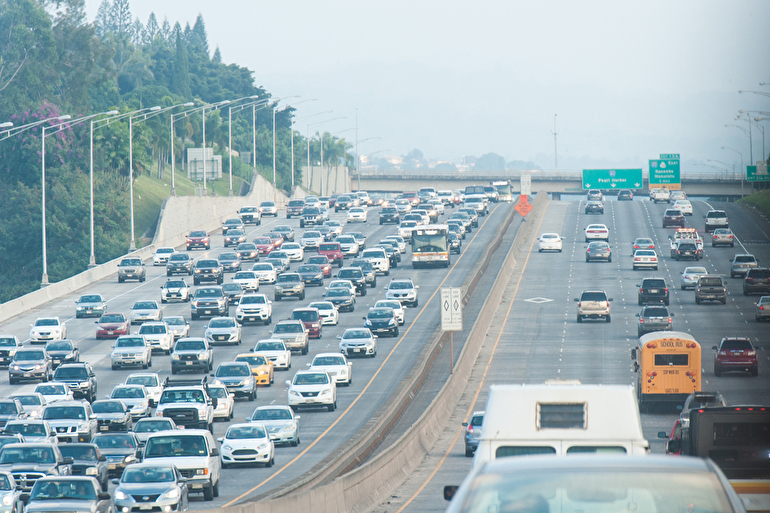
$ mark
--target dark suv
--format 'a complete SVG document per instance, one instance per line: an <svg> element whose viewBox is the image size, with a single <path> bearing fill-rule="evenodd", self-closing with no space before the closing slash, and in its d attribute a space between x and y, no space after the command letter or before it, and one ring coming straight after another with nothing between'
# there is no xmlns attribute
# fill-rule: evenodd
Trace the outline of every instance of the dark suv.
<svg viewBox="0 0 770 513"><path fill-rule="evenodd" d="M300 224L300 228L310 225L318 225L323 224L324 220L321 211L318 207L310 207L306 206L301 213Z"/></svg>
<svg viewBox="0 0 770 513"><path fill-rule="evenodd" d="M660 278L644 278L641 284L636 285L639 287L638 296L638 305L653 304L662 303L667 306L669 305L669 290L664 279Z"/></svg>
<svg viewBox="0 0 770 513"><path fill-rule="evenodd" d="M382 225L385 223L391 223L400 224L400 217L398 211L395 207L383 207L379 214L379 224Z"/></svg>
<svg viewBox="0 0 770 513"><path fill-rule="evenodd" d="M166 265L166 273L168 277L176 274L184 274L193 275L193 261L188 253L173 253L169 258Z"/></svg>
<svg viewBox="0 0 770 513"><path fill-rule="evenodd" d="M198 286L201 282L208 281L213 281L221 285L223 281L223 269L218 260L214 259L202 259L197 261L194 268L194 284Z"/></svg>
<svg viewBox="0 0 770 513"><path fill-rule="evenodd" d="M297 308L292 311L291 320L298 320L302 321L308 333L308 338L322 338L322 321L319 312L317 308Z"/></svg>
<svg viewBox="0 0 770 513"><path fill-rule="evenodd" d="M286 218L289 219L293 216L301 215L302 211L305 206L305 201L302 199L294 199L289 201L286 207Z"/></svg>
<svg viewBox="0 0 770 513"><path fill-rule="evenodd" d="M680 210L672 209L667 209L664 213L662 223L662 227L665 228L669 226L678 226L684 228L685 224L684 216Z"/></svg>
<svg viewBox="0 0 770 513"><path fill-rule="evenodd" d="M367 293L366 278L361 267L345 267L340 269L336 277L336 278L350 280L354 285L358 294L364 297Z"/></svg>
<svg viewBox="0 0 770 513"><path fill-rule="evenodd" d="M691 259L696 261L701 258L696 244L694 242L686 241L679 241L676 247L675 254L675 260L677 261L685 259Z"/></svg>
<svg viewBox="0 0 770 513"><path fill-rule="evenodd" d="M723 371L733 371L748 372L753 376L758 376L758 360L756 351L749 338L725 337L721 341L718 347L713 345L712 349L715 351L714 360L714 372L715 376L721 376Z"/></svg>
<svg viewBox="0 0 770 513"><path fill-rule="evenodd" d="M96 399L97 389L96 375L90 364L84 362L79 363L63 364L57 368L52 381L67 384L72 392L75 399L82 398L92 402Z"/></svg>
<svg viewBox="0 0 770 513"><path fill-rule="evenodd" d="M747 271L743 286L743 294L746 295L757 292L762 293L770 293L770 269L766 268L752 268Z"/></svg>

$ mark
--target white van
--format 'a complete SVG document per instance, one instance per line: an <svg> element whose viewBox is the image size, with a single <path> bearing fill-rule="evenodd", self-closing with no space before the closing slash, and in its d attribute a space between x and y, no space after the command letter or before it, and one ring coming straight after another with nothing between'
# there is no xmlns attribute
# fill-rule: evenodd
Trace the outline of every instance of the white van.
<svg viewBox="0 0 770 513"><path fill-rule="evenodd" d="M553 380L541 385L491 385L480 436L473 463L474 467L483 463L500 457L545 454L563 455L579 453L616 453L643 455L649 453L649 443L643 436L639 412L634 388L630 385L584 385L577 381L561 381Z"/></svg>

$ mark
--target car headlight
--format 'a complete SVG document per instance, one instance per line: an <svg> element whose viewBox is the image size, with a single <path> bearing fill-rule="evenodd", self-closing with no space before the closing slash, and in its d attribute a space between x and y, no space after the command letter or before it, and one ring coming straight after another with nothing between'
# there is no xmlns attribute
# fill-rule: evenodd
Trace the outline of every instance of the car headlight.
<svg viewBox="0 0 770 513"><path fill-rule="evenodd" d="M396 323L395 319L390 319L388 324L391 326L396 324Z"/></svg>
<svg viewBox="0 0 770 513"><path fill-rule="evenodd" d="M207 412L205 407L199 407L198 410L199 417L200 416L204 418Z"/></svg>
<svg viewBox="0 0 770 513"><path fill-rule="evenodd" d="M89 427L88 424L79 424L77 429L78 433L82 433L87 432L89 431Z"/></svg>
<svg viewBox="0 0 770 513"><path fill-rule="evenodd" d="M331 393L331 389L324 389L318 394L321 395L327 395Z"/></svg>
<svg viewBox="0 0 770 513"><path fill-rule="evenodd" d="M258 446L259 451L260 450L263 450L268 448L270 446L266 443L263 443Z"/></svg>
<svg viewBox="0 0 770 513"><path fill-rule="evenodd" d="M301 394L294 390L289 390L289 394L294 396L301 397Z"/></svg>
<svg viewBox="0 0 770 513"><path fill-rule="evenodd" d="M267 374L267 371L266 371L262 369L258 371L258 375L263 375Z"/></svg>
<svg viewBox="0 0 770 513"><path fill-rule="evenodd" d="M125 493L120 490L116 490L114 497L114 499L119 500L124 500L128 499L128 497Z"/></svg>
<svg viewBox="0 0 770 513"><path fill-rule="evenodd" d="M20 370L20 367L18 365L14 365L13 368L13 370L17 370L16 371Z"/></svg>
<svg viewBox="0 0 770 513"><path fill-rule="evenodd" d="M173 361L174 360L179 360L180 358L181 357L177 354L173 354L171 356Z"/></svg>
<svg viewBox="0 0 770 513"><path fill-rule="evenodd" d="M208 468L204 468L202 469L196 469L196 475L208 475Z"/></svg>
<svg viewBox="0 0 770 513"><path fill-rule="evenodd" d="M178 488L173 488L161 495L162 500L163 499L176 499L180 497L180 492Z"/></svg>
<svg viewBox="0 0 770 513"><path fill-rule="evenodd" d="M36 364L35 366L35 370L39 370L43 368L44 367L40 364ZM17 368L18 370L18 367Z"/></svg>
<svg viewBox="0 0 770 513"><path fill-rule="evenodd" d="M206 354L202 353L201 353L197 355L198 360L202 360L206 358Z"/></svg>
<svg viewBox="0 0 770 513"><path fill-rule="evenodd" d="M135 461L136 461L136 459L135 455L129 455L124 458L124 463L129 464Z"/></svg>
<svg viewBox="0 0 770 513"><path fill-rule="evenodd" d="M82 382L79 384L81 388L82 387L88 387L89 383L89 382L85 381L87 382Z"/></svg>
<svg viewBox="0 0 770 513"><path fill-rule="evenodd" d="M98 475L98 469L95 467L87 467L85 471L85 475Z"/></svg>
<svg viewBox="0 0 770 513"><path fill-rule="evenodd" d="M366 326L370 326L372 325L372 321L368 319L365 320L365 324Z"/></svg>

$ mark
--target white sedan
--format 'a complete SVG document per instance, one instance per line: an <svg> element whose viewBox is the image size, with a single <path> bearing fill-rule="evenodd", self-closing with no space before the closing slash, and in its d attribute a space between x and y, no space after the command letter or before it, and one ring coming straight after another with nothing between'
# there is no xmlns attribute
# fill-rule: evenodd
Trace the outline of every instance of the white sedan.
<svg viewBox="0 0 770 513"><path fill-rule="evenodd" d="M176 251L173 247L159 247L156 251L153 256L153 266L165 265L168 261L168 257Z"/></svg>
<svg viewBox="0 0 770 513"><path fill-rule="evenodd" d="M555 251L562 252L563 238L557 233L543 233L538 240L539 244L538 252L549 251Z"/></svg>
<svg viewBox="0 0 770 513"><path fill-rule="evenodd" d="M262 464L266 467L271 467L274 463L275 449L274 442L270 439L269 434L264 425L255 422L251 423L233 424L227 430L224 437L216 440L221 443L220 463L223 469L235 464L244 463L252 464L256 463Z"/></svg>
<svg viewBox="0 0 770 513"><path fill-rule="evenodd" d="M684 215L693 215L693 209L692 205L690 201L685 199L679 199L681 200L676 200L671 208L673 209L677 209Z"/></svg>
<svg viewBox="0 0 770 513"><path fill-rule="evenodd" d="M150 407L150 394L146 388L142 385L129 385L121 384L114 387L107 399L117 399L122 401L130 411L131 415L134 420L145 417L150 416L151 412Z"/></svg>
<svg viewBox="0 0 770 513"><path fill-rule="evenodd" d="M57 317L44 317L36 320L29 333L30 343L46 343L52 340L61 340L67 338L67 333L66 324Z"/></svg>
<svg viewBox="0 0 770 513"><path fill-rule="evenodd" d="M217 384L209 384L209 393L212 398L216 398L217 402L217 406L214 410L214 419L220 419L226 422L233 418L234 404L234 394L230 393L225 385Z"/></svg>
<svg viewBox="0 0 770 513"><path fill-rule="evenodd" d="M312 302L307 306L310 308L316 308L318 310L322 325L337 325L339 322L339 313L337 307L329 301L315 301L317 302Z"/></svg>
<svg viewBox="0 0 770 513"><path fill-rule="evenodd" d="M277 279L277 271L271 263L265 262L260 263L256 263L253 265L251 270L255 273L259 279L260 283L274 283Z"/></svg>
<svg viewBox="0 0 770 513"><path fill-rule="evenodd" d="M259 290L260 279L257 274L253 271L240 271L235 273L233 277L232 282L241 285L241 286L245 292L255 292Z"/></svg>
<svg viewBox="0 0 770 513"><path fill-rule="evenodd" d="M271 360L275 369L280 370L289 370L291 367L292 355L290 350L286 346L282 339L262 339L257 342L255 346L251 351L265 356Z"/></svg>
<svg viewBox="0 0 770 513"><path fill-rule="evenodd" d="M288 256L291 262L299 262L303 261L304 257L304 249L300 243L292 242L285 242L281 247L281 251L285 252Z"/></svg>
<svg viewBox="0 0 770 513"><path fill-rule="evenodd" d="M325 371L331 376L338 385L342 385L349 386L352 382L352 363L347 361L347 359L344 355L337 353L318 353L311 362L307 364L312 371Z"/></svg>
<svg viewBox="0 0 770 513"><path fill-rule="evenodd" d="M595 240L603 240L609 243L609 231L606 225L600 224L591 224L586 227L585 232L585 242L589 242Z"/></svg>
<svg viewBox="0 0 770 513"><path fill-rule="evenodd" d="M58 401L72 401L74 397L73 393L66 383L54 382L37 384L33 392L41 394L44 398L47 404Z"/></svg>
<svg viewBox="0 0 770 513"><path fill-rule="evenodd" d="M657 271L658 267L658 256L654 250L641 249L634 251L633 260L633 271L642 268L651 268Z"/></svg>
<svg viewBox="0 0 770 513"><path fill-rule="evenodd" d="M348 211L347 216L347 223L360 222L367 222L367 211L360 207L353 207Z"/></svg>

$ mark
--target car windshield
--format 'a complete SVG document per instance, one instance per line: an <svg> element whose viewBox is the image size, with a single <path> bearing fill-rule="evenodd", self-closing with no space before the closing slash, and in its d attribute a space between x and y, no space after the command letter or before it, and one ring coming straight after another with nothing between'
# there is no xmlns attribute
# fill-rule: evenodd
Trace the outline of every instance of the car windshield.
<svg viewBox="0 0 770 513"><path fill-rule="evenodd" d="M9 347L7 346L13 347L17 346L17 342L15 338L11 337L0 337L0 347Z"/></svg>
<svg viewBox="0 0 770 513"><path fill-rule="evenodd" d="M156 303L152 302L136 302L132 308L132 309L137 310L151 310L158 309L158 307Z"/></svg>
<svg viewBox="0 0 770 513"><path fill-rule="evenodd" d="M45 353L42 351L30 350L28 351L17 351L14 357L14 361L24 361L43 360L45 357Z"/></svg>
<svg viewBox="0 0 770 513"><path fill-rule="evenodd" d="M15 402L3 402L1 403L0 404L0 414L15 414L19 413L14 403Z"/></svg>
<svg viewBox="0 0 770 513"><path fill-rule="evenodd" d="M257 249L255 244L251 243L243 243L239 244L237 249L240 251L254 251Z"/></svg>
<svg viewBox="0 0 770 513"><path fill-rule="evenodd" d="M35 392L44 395L66 395L67 393L66 385L62 384L38 384L35 389Z"/></svg>
<svg viewBox="0 0 770 513"><path fill-rule="evenodd" d="M140 337L128 337L124 338L120 337L116 343L116 347L145 347L145 341ZM150 332L144 331L145 334Z"/></svg>
<svg viewBox="0 0 770 513"><path fill-rule="evenodd" d="M257 276L251 271L241 271L243 272L238 272L234 275L233 279L236 280L256 280Z"/></svg>
<svg viewBox="0 0 770 513"><path fill-rule="evenodd" d="M285 344L281 341L267 341L265 342L258 342L254 350L257 351L285 351Z"/></svg>
<svg viewBox="0 0 770 513"><path fill-rule="evenodd" d="M183 280L175 280L171 281L167 281L165 285L166 288L183 288L187 285L186 284Z"/></svg>
<svg viewBox="0 0 770 513"><path fill-rule="evenodd" d="M93 442L101 449L136 448L137 444L135 439L132 435L124 434L101 434L94 437Z"/></svg>
<svg viewBox="0 0 770 513"><path fill-rule="evenodd" d="M371 319L385 319L393 317L393 310L389 308L376 308L368 312L367 317Z"/></svg>
<svg viewBox="0 0 770 513"><path fill-rule="evenodd" d="M292 418L291 414L288 410L281 408L265 408L263 409L258 409L252 414L251 420L289 420Z"/></svg>
<svg viewBox="0 0 770 513"><path fill-rule="evenodd" d="M46 319L37 319L35 322L35 326L56 326L60 325L58 319L44 318Z"/></svg>
<svg viewBox="0 0 770 513"><path fill-rule="evenodd" d="M126 483L150 483L173 482L175 481L173 468L169 467L159 467L155 466L149 467L143 467L137 468L130 465L124 472L121 478L121 482Z"/></svg>
<svg viewBox="0 0 770 513"><path fill-rule="evenodd" d="M123 260L122 260L120 265L123 266L141 266L141 260L137 259L125 259Z"/></svg>
<svg viewBox="0 0 770 513"><path fill-rule="evenodd" d="M347 297L351 295L349 288L345 287L335 287L330 289L326 291L325 296L328 297Z"/></svg>
<svg viewBox="0 0 770 513"><path fill-rule="evenodd" d="M54 376L54 380L87 380L89 376L86 368L81 366L67 367L62 366L57 369Z"/></svg>
<svg viewBox="0 0 770 513"><path fill-rule="evenodd" d="M370 332L366 329L347 329L343 335L342 339L358 339L371 338Z"/></svg>
<svg viewBox="0 0 770 513"><path fill-rule="evenodd" d="M267 237L257 237L259 238L255 238L253 242L257 245L265 245L272 244L271 240Z"/></svg>
<svg viewBox="0 0 770 513"><path fill-rule="evenodd" d="M228 283L230 284L226 284L222 285L223 290L227 293L242 293L243 289L240 284L234 283Z"/></svg>
<svg viewBox="0 0 770 513"><path fill-rule="evenodd" d="M295 375L293 385L312 385L325 384L329 383L329 379L326 373L299 373Z"/></svg>
<svg viewBox="0 0 770 513"><path fill-rule="evenodd" d="M180 435L176 434L171 436L152 436L148 439L145 450L145 458L181 457L198 456L207 455L205 439L203 435Z"/></svg>
<svg viewBox="0 0 770 513"><path fill-rule="evenodd" d="M363 272L359 269L344 269L339 271L338 278L343 279L348 279L352 278L355 279L359 279L363 277Z"/></svg>
<svg viewBox="0 0 770 513"><path fill-rule="evenodd" d="M118 401L95 401L92 405L92 409L94 413L120 413L125 411L125 407L124 407L122 402Z"/></svg>
<svg viewBox="0 0 770 513"><path fill-rule="evenodd" d="M243 296L241 299L240 303L243 304L266 304L267 302L266 298L265 297L260 295L261 296Z"/></svg>
<svg viewBox="0 0 770 513"><path fill-rule="evenodd" d="M226 319L212 319L209 324L209 328L231 328L236 326L234 319L224 318Z"/></svg>
<svg viewBox="0 0 770 513"><path fill-rule="evenodd" d="M318 231L308 231L303 234L303 238L312 239L316 238L320 238L322 236L320 232Z"/></svg>
<svg viewBox="0 0 770 513"><path fill-rule="evenodd" d="M645 279L642 283L642 287L646 289L649 288L665 288L666 286L665 281L661 279Z"/></svg>
<svg viewBox="0 0 770 513"><path fill-rule="evenodd" d="M321 310L332 310L334 309L334 305L332 303L328 302L314 302L309 304L310 309L311 308L315 308L320 311Z"/></svg>
<svg viewBox="0 0 770 513"><path fill-rule="evenodd" d="M163 334L167 333L166 325L162 324L157 324L153 325L143 324L140 328L139 333L143 335L152 335Z"/></svg>
<svg viewBox="0 0 770 513"><path fill-rule="evenodd" d="M269 201L265 201L260 203L260 206L265 207L271 207L275 206L274 202Z"/></svg>
<svg viewBox="0 0 770 513"><path fill-rule="evenodd" d="M329 289L342 288L348 288L348 289L352 287L352 284L348 281L331 281L329 285Z"/></svg>
<svg viewBox="0 0 770 513"><path fill-rule="evenodd" d="M58 445L63 457L70 457L75 460L88 461L94 462L98 460L97 453L94 447L90 445L64 444Z"/></svg>
<svg viewBox="0 0 770 513"><path fill-rule="evenodd" d="M84 407L74 406L49 406L44 410L43 417L44 420L55 419L72 419L85 420L87 416Z"/></svg>
<svg viewBox="0 0 770 513"><path fill-rule="evenodd" d="M205 403L205 398L202 391L194 389L188 390L182 389L184 390L165 390L162 395L160 401L161 404L174 403Z"/></svg>
<svg viewBox="0 0 770 513"><path fill-rule="evenodd" d="M61 341L57 341L49 342L46 346L46 351L70 351L74 348L72 342L63 340Z"/></svg>
<svg viewBox="0 0 770 513"><path fill-rule="evenodd" d="M345 359L341 356L316 356L312 362L312 366L338 366L345 365Z"/></svg>
<svg viewBox="0 0 770 513"><path fill-rule="evenodd" d="M46 436L46 428L40 423L13 422L7 424L4 429L5 433L20 434L31 437L40 436Z"/></svg>
<svg viewBox="0 0 770 513"><path fill-rule="evenodd" d="M185 253L174 253L176 254L172 254L169 258L170 261L177 262L189 261L190 257Z"/></svg>
<svg viewBox="0 0 770 513"><path fill-rule="evenodd" d="M20 403L24 406L38 406L42 404L42 400L39 396L32 394L27 395L15 395L11 397L18 399Z"/></svg>
<svg viewBox="0 0 770 513"><path fill-rule="evenodd" d="M190 233L190 237L206 237L207 235L208 234L204 231L191 231Z"/></svg>
<svg viewBox="0 0 770 513"><path fill-rule="evenodd" d="M274 333L298 333L302 332L302 323L280 323L275 326Z"/></svg>
<svg viewBox="0 0 770 513"><path fill-rule="evenodd" d="M80 298L78 302L83 303L95 303L102 302L102 298L100 296L96 295L85 295Z"/></svg>
<svg viewBox="0 0 770 513"><path fill-rule="evenodd" d="M60 501L70 500L93 501L97 500L97 495L93 483L89 480L85 480L55 479L57 480L43 481L36 482L30 493L30 501L43 501L47 500Z"/></svg>
<svg viewBox="0 0 770 513"><path fill-rule="evenodd" d="M154 387L158 386L158 377L151 375L139 376L131 376L126 379L126 384L133 385L142 385L146 387Z"/></svg>
<svg viewBox="0 0 770 513"><path fill-rule="evenodd" d="M114 389L112 393L111 397L117 399L131 399L144 398L145 394L143 390L137 386L133 386L131 387L119 387Z"/></svg>
<svg viewBox="0 0 770 513"><path fill-rule="evenodd" d="M376 308L381 307L385 307L390 308L395 310L403 308L402 307L399 301L378 301L375 305Z"/></svg>
<svg viewBox="0 0 770 513"><path fill-rule="evenodd" d="M134 426L134 432L141 433L153 432L171 429L173 429L171 422L167 420L139 420Z"/></svg>
<svg viewBox="0 0 770 513"><path fill-rule="evenodd" d="M304 265L299 267L298 269L298 273L317 273L321 272L321 270L319 266L310 264L312 265Z"/></svg>
<svg viewBox="0 0 770 513"><path fill-rule="evenodd" d="M222 364L217 368L216 375L218 377L226 377L235 376L239 377L244 376L248 376L252 373L248 366L240 365L234 365Z"/></svg>
<svg viewBox="0 0 770 513"><path fill-rule="evenodd" d="M399 290L412 289L414 285L410 282L402 281L394 281L390 283L388 288L391 289Z"/></svg>
<svg viewBox="0 0 770 513"><path fill-rule="evenodd" d="M176 344L173 351L196 351L205 350L205 342L202 340L179 340Z"/></svg>
<svg viewBox="0 0 770 513"><path fill-rule="evenodd" d="M225 435L225 439L260 439L268 437L263 427L252 425L250 426L233 426L228 429Z"/></svg>
<svg viewBox="0 0 770 513"><path fill-rule="evenodd" d="M270 272L275 270L272 264L268 263L263 263L259 264L255 264L252 268L253 271L266 271Z"/></svg>
<svg viewBox="0 0 770 513"><path fill-rule="evenodd" d="M247 363L251 366L259 366L268 365L266 358L264 356L256 355L242 355L236 357L235 361L242 361Z"/></svg>
<svg viewBox="0 0 770 513"><path fill-rule="evenodd" d="M198 288L195 293L195 298L208 297L222 297L222 289L218 288L210 287L204 288Z"/></svg>

